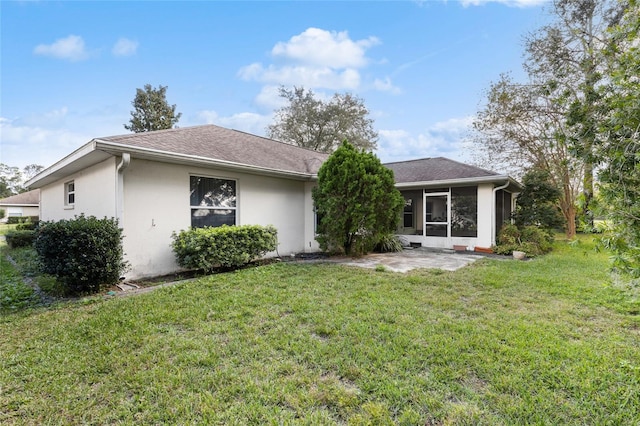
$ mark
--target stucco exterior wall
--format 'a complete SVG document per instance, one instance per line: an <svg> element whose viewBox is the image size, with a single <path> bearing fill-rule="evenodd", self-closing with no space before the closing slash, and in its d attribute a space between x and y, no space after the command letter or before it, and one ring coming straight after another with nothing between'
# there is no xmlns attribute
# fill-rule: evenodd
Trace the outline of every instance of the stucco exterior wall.
<svg viewBox="0 0 640 426"><path fill-rule="evenodd" d="M278 230L278 251L267 255L285 255L308 250L308 240L309 215L314 212L309 210L310 189L307 182L212 169L147 161L133 158L124 173L124 205L123 226L125 231L124 248L127 260L133 265L126 277L133 278L166 274L179 270L171 248L171 234L190 227L191 223L190 194L190 175L236 180L237 209L236 216L238 225L256 224L261 225L274 225Z"/></svg>
<svg viewBox="0 0 640 426"><path fill-rule="evenodd" d="M304 221L305 219L304 228L304 252L315 252L320 251L319 245L315 238L316 236L316 218L312 194L313 188L318 184L315 182L305 182L304 187L305 194L304 195Z"/></svg>
<svg viewBox="0 0 640 426"><path fill-rule="evenodd" d="M5 216L4 221L9 217L13 216L22 217L39 216L39 207L31 206L26 206L4 205L0 205L0 209L5 210Z"/></svg>
<svg viewBox="0 0 640 426"><path fill-rule="evenodd" d="M116 187L116 158L112 157L104 161L41 188L40 200L40 219L48 221L53 220L71 219L76 215L83 213L88 216L92 215L101 218L105 217L109 218L116 217L115 207ZM75 185L75 202L73 206L65 206L65 182L74 181Z"/></svg>
<svg viewBox="0 0 640 426"><path fill-rule="evenodd" d="M495 204L493 196L494 184L478 184L478 232L474 247L476 246L488 248L492 245L493 235L493 211Z"/></svg>

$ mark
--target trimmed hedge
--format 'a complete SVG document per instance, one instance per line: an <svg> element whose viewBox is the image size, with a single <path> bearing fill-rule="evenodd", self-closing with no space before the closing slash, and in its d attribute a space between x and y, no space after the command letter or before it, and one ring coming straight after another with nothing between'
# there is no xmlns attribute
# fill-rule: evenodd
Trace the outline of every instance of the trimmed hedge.
<svg viewBox="0 0 640 426"><path fill-rule="evenodd" d="M36 234L34 230L14 230L8 232L5 236L8 247L12 249L24 247L28 247L33 246L35 240Z"/></svg>
<svg viewBox="0 0 640 426"><path fill-rule="evenodd" d="M238 267L277 249L277 231L275 227L254 225L234 226L223 225L219 227L192 228L173 235L172 247L177 259L178 264L183 268L210 271L217 267Z"/></svg>
<svg viewBox="0 0 640 426"><path fill-rule="evenodd" d="M7 224L18 224L28 222L38 222L40 217L36 216L9 216L7 219Z"/></svg>
<svg viewBox="0 0 640 426"><path fill-rule="evenodd" d="M115 219L98 219L93 216L86 217L82 215L70 220L63 220L56 222L40 222L36 237L35 246L42 264L44 272L55 276L66 288L70 294L82 294L98 292L102 286L116 283L127 267L127 263L123 260L122 231Z"/></svg>
<svg viewBox="0 0 640 426"><path fill-rule="evenodd" d="M17 224L15 229L18 230L36 230L39 224L39 220L34 221L28 220L28 221Z"/></svg>

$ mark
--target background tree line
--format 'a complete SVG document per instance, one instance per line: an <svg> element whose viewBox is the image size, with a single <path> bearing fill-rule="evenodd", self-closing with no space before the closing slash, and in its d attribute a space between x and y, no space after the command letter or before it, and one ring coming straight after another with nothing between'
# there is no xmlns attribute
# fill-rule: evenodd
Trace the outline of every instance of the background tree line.
<svg viewBox="0 0 640 426"><path fill-rule="evenodd" d="M599 212L608 219L609 231L603 242L617 254L616 266L640 276L640 159L639 141L640 93L639 85L640 61L638 32L640 21L637 1L591 0L555 0L552 5L553 21L525 37L525 69L528 80L520 83L506 73L489 87L484 105L480 109L474 124L474 141L481 163L503 164L510 173L520 177L530 170L542 171L559 191L558 206L562 213L567 237L573 238L577 230L593 230L595 201L599 199Z"/></svg>

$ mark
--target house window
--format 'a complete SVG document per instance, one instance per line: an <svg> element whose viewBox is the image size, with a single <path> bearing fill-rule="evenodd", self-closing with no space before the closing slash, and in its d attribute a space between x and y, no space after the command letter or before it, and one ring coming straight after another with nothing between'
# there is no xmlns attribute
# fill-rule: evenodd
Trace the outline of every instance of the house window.
<svg viewBox="0 0 640 426"><path fill-rule="evenodd" d="M190 176L190 183L191 226L195 228L210 226L211 227L216 227L224 225L236 225L236 181L232 180L197 176Z"/></svg>
<svg viewBox="0 0 640 426"><path fill-rule="evenodd" d="M405 198L405 202L403 214L403 228L414 228L414 207L412 198Z"/></svg>
<svg viewBox="0 0 640 426"><path fill-rule="evenodd" d="M451 188L451 235L454 237L477 237L477 207L478 203L477 196L477 187L455 187Z"/></svg>
<svg viewBox="0 0 640 426"><path fill-rule="evenodd" d="M64 184L65 188L65 206L69 206L70 207L74 205L75 203L75 185L74 181L71 181Z"/></svg>

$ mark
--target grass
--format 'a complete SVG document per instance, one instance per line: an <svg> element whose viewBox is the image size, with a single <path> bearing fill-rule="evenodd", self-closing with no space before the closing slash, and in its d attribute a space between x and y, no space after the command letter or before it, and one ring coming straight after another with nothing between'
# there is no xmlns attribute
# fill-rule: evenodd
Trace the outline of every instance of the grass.
<svg viewBox="0 0 640 426"><path fill-rule="evenodd" d="M331 265L274 264L208 277L128 298L93 297L74 303L4 315L0 320L0 424L331 424L484 425L545 424L640 424L640 326L638 299L627 289L611 285L605 254L593 252L587 240L571 246L561 243L553 253L527 262L483 260L454 273L430 269L404 274Z"/></svg>
<svg viewBox="0 0 640 426"><path fill-rule="evenodd" d="M12 224L0 223L0 235L4 235L8 232L15 229L17 225L16 224Z"/></svg>
<svg viewBox="0 0 640 426"><path fill-rule="evenodd" d="M3 238L0 242L0 314L26 308L35 304L37 298L32 288L26 285L23 279L22 271L18 270L6 257L7 247ZM0 225L0 235L4 235L6 228L13 225Z"/></svg>

